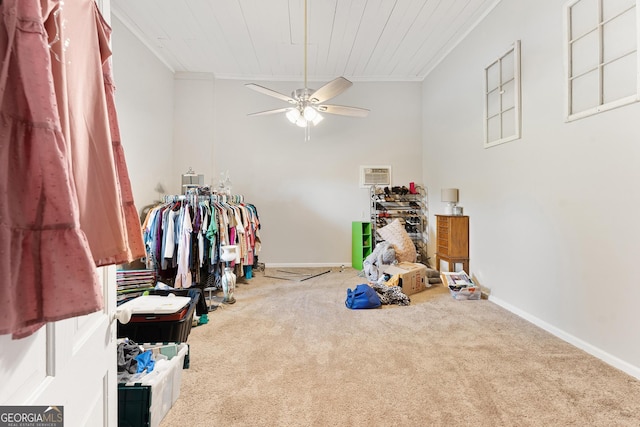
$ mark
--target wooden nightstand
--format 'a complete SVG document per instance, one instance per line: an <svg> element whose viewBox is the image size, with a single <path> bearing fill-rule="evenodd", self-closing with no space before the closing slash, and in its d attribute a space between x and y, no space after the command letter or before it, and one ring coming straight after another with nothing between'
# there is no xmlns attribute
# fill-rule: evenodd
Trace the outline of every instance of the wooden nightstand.
<svg viewBox="0 0 640 427"><path fill-rule="evenodd" d="M436 215L437 223L436 227L437 233L436 266L437 270L440 271L440 260L447 261L451 272L455 271L455 263L463 263L463 270L469 274L469 216Z"/></svg>

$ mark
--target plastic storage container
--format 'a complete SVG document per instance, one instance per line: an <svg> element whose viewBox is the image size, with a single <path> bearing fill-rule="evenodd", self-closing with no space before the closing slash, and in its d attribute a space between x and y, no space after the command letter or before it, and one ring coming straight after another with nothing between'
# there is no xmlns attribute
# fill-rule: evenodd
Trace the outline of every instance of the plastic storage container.
<svg viewBox="0 0 640 427"><path fill-rule="evenodd" d="M132 304L136 307L130 320L127 324L118 323L117 337L122 338L126 337L136 342L186 342L190 333L194 311L196 306L197 298L154 296L150 295L139 297L124 304ZM168 303L172 300L183 302L186 298L187 304L181 306L177 304L175 309L171 309Z"/></svg>
<svg viewBox="0 0 640 427"><path fill-rule="evenodd" d="M188 368L188 345L184 343L166 343L161 345L155 344L142 344L145 349L164 347L171 351L162 354L175 353L162 370L156 369L139 382L118 383L118 427L157 427L179 397L182 374L183 368Z"/></svg>

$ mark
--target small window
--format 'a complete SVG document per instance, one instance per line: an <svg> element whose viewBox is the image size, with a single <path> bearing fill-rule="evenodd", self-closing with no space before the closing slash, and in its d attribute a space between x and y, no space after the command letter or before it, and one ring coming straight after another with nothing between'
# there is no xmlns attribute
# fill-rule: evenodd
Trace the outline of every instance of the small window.
<svg viewBox="0 0 640 427"><path fill-rule="evenodd" d="M639 101L638 61L637 0L572 0L566 6L566 67L567 71L566 92L566 116L569 121Z"/></svg>
<svg viewBox="0 0 640 427"><path fill-rule="evenodd" d="M516 41L507 51L485 68L485 107L484 122L485 126L484 143L485 148L504 143L520 138L521 129L520 82L520 41Z"/></svg>

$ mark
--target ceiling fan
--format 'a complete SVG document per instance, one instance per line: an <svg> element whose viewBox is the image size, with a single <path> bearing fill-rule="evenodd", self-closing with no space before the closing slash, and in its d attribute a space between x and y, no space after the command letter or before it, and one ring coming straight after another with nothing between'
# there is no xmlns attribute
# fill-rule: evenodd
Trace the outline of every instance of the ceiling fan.
<svg viewBox="0 0 640 427"><path fill-rule="evenodd" d="M266 95L288 102L292 106L247 114L250 116L254 116L284 113L289 121L305 129L305 141L309 140L309 132L310 126L314 126L323 120L322 113L355 117L367 117L369 109L339 105L325 104L323 103L335 97L351 87L353 83L344 77L338 77L316 90L307 87L307 0L304 0L304 87L293 91L291 97L263 86L252 83L244 84L249 88Z"/></svg>

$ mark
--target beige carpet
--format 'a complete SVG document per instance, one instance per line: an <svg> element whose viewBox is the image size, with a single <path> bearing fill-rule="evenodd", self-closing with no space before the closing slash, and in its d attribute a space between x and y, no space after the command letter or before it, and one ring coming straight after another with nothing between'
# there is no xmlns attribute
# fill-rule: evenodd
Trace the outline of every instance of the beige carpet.
<svg viewBox="0 0 640 427"><path fill-rule="evenodd" d="M344 307L346 289L364 282L353 269L334 269L329 273L304 281L267 278L269 270L238 286L235 303L210 313L210 323L193 328L189 337L191 367L183 372L180 397L163 421L161 427L184 426L526 426L640 426L640 382L560 340L486 300L476 301L454 301L441 284L411 296L411 306L384 306L380 309L352 311Z"/></svg>

